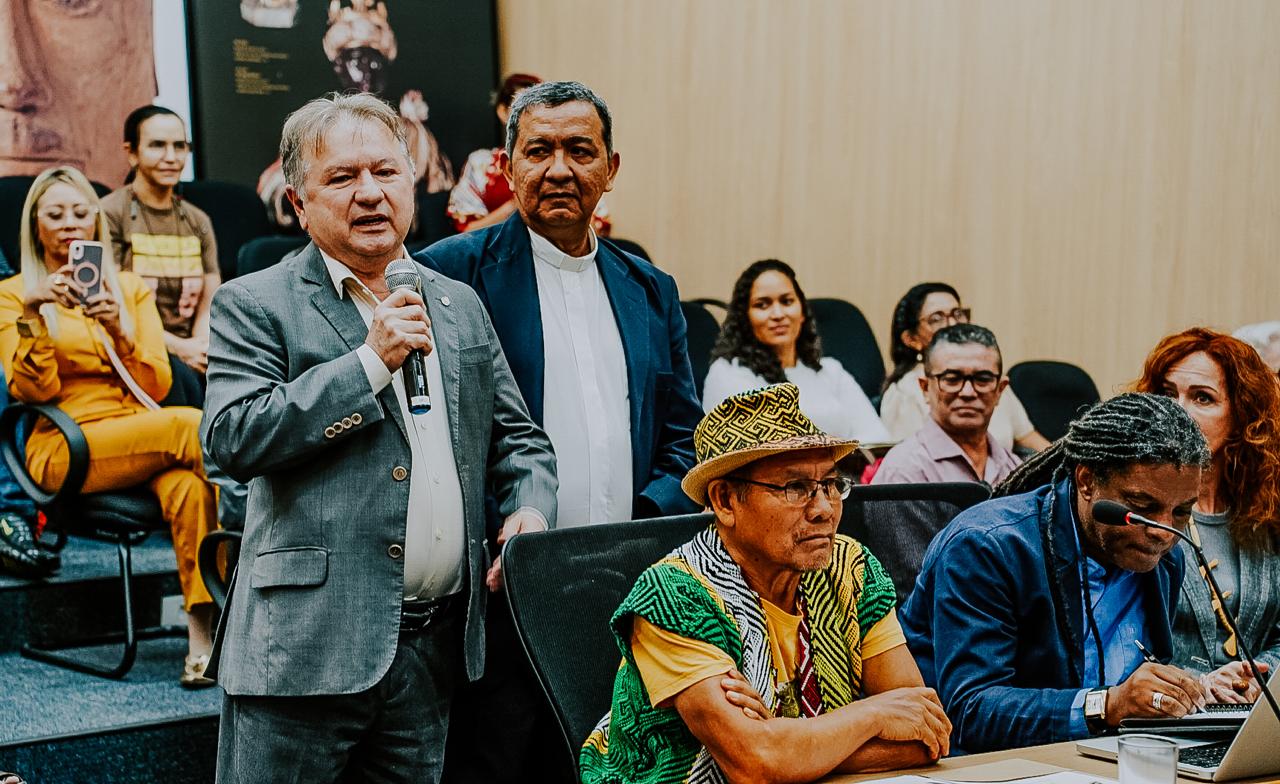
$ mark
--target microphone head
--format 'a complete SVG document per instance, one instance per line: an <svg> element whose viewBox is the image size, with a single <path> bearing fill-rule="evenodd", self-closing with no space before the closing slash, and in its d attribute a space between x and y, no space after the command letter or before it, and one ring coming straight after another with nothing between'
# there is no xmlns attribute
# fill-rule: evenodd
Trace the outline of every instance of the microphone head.
<svg viewBox="0 0 1280 784"><path fill-rule="evenodd" d="M402 258L391 261L385 268L384 277L389 289L394 290L402 288L411 288L417 291L420 286L419 272L417 264L411 260Z"/></svg>
<svg viewBox="0 0 1280 784"><path fill-rule="evenodd" d="M1095 521L1101 524L1111 526L1125 526L1130 524L1129 516L1130 512L1124 505L1112 500L1100 500L1092 506L1091 512Z"/></svg>

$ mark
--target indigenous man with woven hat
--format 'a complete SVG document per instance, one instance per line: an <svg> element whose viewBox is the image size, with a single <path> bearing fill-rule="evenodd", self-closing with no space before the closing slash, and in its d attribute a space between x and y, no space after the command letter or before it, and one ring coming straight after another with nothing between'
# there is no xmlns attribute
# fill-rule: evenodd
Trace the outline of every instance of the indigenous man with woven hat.
<svg viewBox="0 0 1280 784"><path fill-rule="evenodd" d="M877 560L857 541L835 534L852 482L837 471L837 462L856 448L856 442L824 435L799 409L799 389L788 383L729 397L704 417L693 435L699 462L681 482L686 494L715 512L715 524L644 572L611 620L624 659L615 680L612 708L586 742L580 756L583 782L717 782L727 780L816 780L830 772L911 767L946 755L951 726L934 692L924 687L895 616L894 585Z"/></svg>

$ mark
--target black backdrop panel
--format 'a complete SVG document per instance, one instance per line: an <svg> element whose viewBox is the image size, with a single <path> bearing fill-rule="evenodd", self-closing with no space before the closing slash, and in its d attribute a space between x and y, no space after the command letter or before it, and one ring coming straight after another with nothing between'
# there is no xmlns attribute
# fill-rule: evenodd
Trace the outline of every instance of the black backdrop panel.
<svg viewBox="0 0 1280 784"><path fill-rule="evenodd" d="M396 106L407 90L419 90L429 107L428 125L458 174L470 150L497 144L498 131L489 97L498 79L493 0L342 0L338 25L331 25L329 0L188 0L195 145L199 177L256 185L260 173L277 158L280 130L285 116L308 100L331 91L348 89L362 81ZM348 76L343 84L329 55L336 52ZM395 60L388 60L390 37L394 37ZM377 18L385 8L385 22Z"/></svg>

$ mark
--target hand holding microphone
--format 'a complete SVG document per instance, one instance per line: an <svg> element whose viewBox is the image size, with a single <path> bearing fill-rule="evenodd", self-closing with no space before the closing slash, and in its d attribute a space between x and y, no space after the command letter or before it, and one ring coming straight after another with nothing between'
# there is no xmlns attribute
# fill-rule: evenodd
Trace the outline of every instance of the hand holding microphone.
<svg viewBox="0 0 1280 784"><path fill-rule="evenodd" d="M433 347L429 333L430 322L421 296L412 290L400 289L391 292L389 296L377 305L373 313L372 323L365 341L381 358L389 371L393 373L404 365L411 352L420 351L424 356L432 351Z"/></svg>

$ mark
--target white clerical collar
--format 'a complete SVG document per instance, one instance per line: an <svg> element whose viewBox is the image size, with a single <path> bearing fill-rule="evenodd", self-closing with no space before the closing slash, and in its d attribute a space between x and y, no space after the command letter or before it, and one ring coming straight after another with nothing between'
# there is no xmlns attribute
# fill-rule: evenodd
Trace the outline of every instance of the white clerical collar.
<svg viewBox="0 0 1280 784"><path fill-rule="evenodd" d="M321 255L330 278L340 299L344 298L346 291L345 283L349 280L366 291L368 291L367 287L351 270L348 266L335 259L322 250L317 249ZM408 258L407 252L400 258Z"/></svg>
<svg viewBox="0 0 1280 784"><path fill-rule="evenodd" d="M590 268L595 259L598 248L596 237L593 229L589 228L590 250L586 255L579 257L574 257L564 253L548 240L529 228L529 233L531 241L532 252L535 259L567 272L582 272Z"/></svg>

